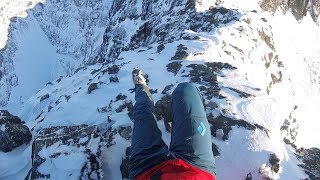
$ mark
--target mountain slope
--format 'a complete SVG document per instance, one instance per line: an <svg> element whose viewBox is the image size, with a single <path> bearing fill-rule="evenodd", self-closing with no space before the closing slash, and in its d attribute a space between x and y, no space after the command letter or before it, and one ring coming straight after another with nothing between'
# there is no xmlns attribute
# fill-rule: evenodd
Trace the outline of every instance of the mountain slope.
<svg viewBox="0 0 320 180"><path fill-rule="evenodd" d="M8 86L2 84L0 93L7 95L3 101L4 108L17 113L30 129L33 135L33 141L27 145L8 153L0 152L0 162L13 161L13 155L22 152L23 156L9 166L0 163L0 169L6 168L0 175L0 179L12 179L26 176L35 178L44 177L54 177L55 167L59 170L64 151L70 161L75 160L74 154L79 154L81 167L94 156L98 158L96 180L102 173L105 179L119 179L126 174L121 165L130 141L133 124L131 120L134 95L128 91L132 87L131 72L134 67L140 67L148 76L149 83L156 106L158 125L162 132L166 144L170 143L170 133L166 132L163 123L164 107L168 98L178 83L188 81L193 82L198 86L203 97L208 119L212 126L211 131L216 161L218 179L244 179L249 172L256 179L290 179L319 178L320 174L317 170L320 144L318 131L317 112L320 88L319 81L319 60L320 52L317 46L320 36L320 30L317 24L316 7L311 1L307 7L312 7L297 21L297 16L290 13L286 7L281 11L267 12L263 1L259 3L253 0L247 6L239 1L228 2L194 1L188 0L151 2L139 0L128 0L109 3L100 0L92 4L88 1L70 2L49 1L32 9L26 19L19 20L14 24L18 28L12 29L6 48L1 51L5 68L12 66L10 71L2 79L8 78L10 74L18 79L16 84ZM78 140L74 143L91 142L82 147L90 150L90 154L76 149L62 141L55 145L50 142L48 147L41 147L39 153L31 152L32 148L45 137L45 131L56 131L55 127L81 127L82 123L92 128L94 133L100 134L101 140L91 139L89 134L84 135L91 141L79 140L75 137L65 137ZM73 177L86 177L87 170L77 170L72 173ZM38 167L36 156L46 159L47 164ZM16 50L10 60L8 55L13 46ZM67 169L59 178L68 178ZM55 151L51 150L55 146L64 147ZM308 157L315 155L314 161L308 161ZM38 46L40 52L35 56L34 52Z"/></svg>

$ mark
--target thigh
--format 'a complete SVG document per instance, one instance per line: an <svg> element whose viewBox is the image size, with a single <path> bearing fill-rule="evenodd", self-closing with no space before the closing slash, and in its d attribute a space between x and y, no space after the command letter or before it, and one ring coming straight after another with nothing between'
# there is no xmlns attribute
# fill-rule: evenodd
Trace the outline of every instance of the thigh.
<svg viewBox="0 0 320 180"><path fill-rule="evenodd" d="M170 149L170 153L176 158L180 158L199 168L207 171L213 174L215 173L215 164L213 155L212 150L212 143L211 139L210 128L206 115L200 93L197 88L193 84L187 83L180 83L174 91L172 95L172 102L171 106L173 119L172 126L172 131Z"/></svg>
<svg viewBox="0 0 320 180"><path fill-rule="evenodd" d="M134 108L134 113L133 117L134 121L132 140L130 163L129 177L132 178L152 167L162 163L168 154L168 147L164 142L161 137L162 136L161 132L157 126L156 119L153 112L154 107L152 99L149 90L146 86L137 85L135 90L136 94L136 102Z"/></svg>

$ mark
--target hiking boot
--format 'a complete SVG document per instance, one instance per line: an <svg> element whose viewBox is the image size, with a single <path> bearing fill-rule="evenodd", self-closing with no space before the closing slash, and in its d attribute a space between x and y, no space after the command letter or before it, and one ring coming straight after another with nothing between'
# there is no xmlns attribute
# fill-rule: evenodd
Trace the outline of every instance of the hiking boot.
<svg viewBox="0 0 320 180"><path fill-rule="evenodd" d="M134 70L132 72L132 79L134 84L137 85L146 85L146 81L143 75L143 72L138 68L134 68Z"/></svg>

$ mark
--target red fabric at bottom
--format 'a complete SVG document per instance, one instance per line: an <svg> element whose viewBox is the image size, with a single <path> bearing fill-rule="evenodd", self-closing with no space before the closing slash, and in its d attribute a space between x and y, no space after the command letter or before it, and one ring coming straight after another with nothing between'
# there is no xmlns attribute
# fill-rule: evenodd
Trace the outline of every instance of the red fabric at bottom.
<svg viewBox="0 0 320 180"><path fill-rule="evenodd" d="M180 159L171 159L173 160L168 160L146 171L135 178L137 180L149 180L155 173L160 172L161 176L160 177L161 180L178 180L176 179L183 180L187 180L185 179L192 180L215 180L215 177L207 172L193 166Z"/></svg>

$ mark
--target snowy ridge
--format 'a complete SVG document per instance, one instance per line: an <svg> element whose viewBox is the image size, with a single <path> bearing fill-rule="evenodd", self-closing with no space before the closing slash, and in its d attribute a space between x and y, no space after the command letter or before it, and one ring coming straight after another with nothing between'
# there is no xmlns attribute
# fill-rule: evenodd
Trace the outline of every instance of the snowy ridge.
<svg viewBox="0 0 320 180"><path fill-rule="evenodd" d="M33 141L8 153L0 152L0 179L20 179L26 176L40 178L29 174L37 171L43 174L52 174L49 178L75 179L89 177L96 179L119 179L126 174L120 167L130 144L132 123L131 116L135 95L127 91L133 87L131 80L131 72L134 67L140 67L148 76L149 83L157 109L158 124L166 143L170 144L170 134L165 129L162 118L165 112L161 111L165 99L180 82L192 81L198 86L203 96L208 119L212 125L211 132L214 146L217 169L217 179L244 179L248 173L252 173L253 179L318 179L320 175L318 170L302 165L310 148L320 149L318 113L317 108L320 101L319 63L320 51L317 45L320 39L320 29L309 12L299 23L294 15L277 11L273 14L263 11L257 1L252 0L246 5L240 1L225 2L204 0L195 2L189 0L152 2L140 0L129 0L110 3L102 0L91 3L86 1L68 2L49 1L36 5L25 20L20 20L13 25L17 27L9 38L8 47L0 51L0 68L6 67L12 69L0 79L1 83L8 82L5 78L16 77L16 84L8 86L1 84L1 100L3 107L21 118L32 131ZM93 133L99 134L99 138L89 140L89 136L77 141L75 145L56 143L40 150L38 154L41 158L50 159L42 166L34 166L35 159L32 150L33 144L42 140L43 131L56 127L83 127L81 126L97 127ZM99 172L92 176L81 169L92 155L83 149L91 149L98 162L93 172ZM60 166L64 158L79 165L66 164L65 171L52 165ZM78 150L74 148L77 144L91 141ZM10 48L14 49L14 54L10 55ZM59 176L54 176L58 168ZM72 140L78 137L65 137ZM66 166L75 166L74 170ZM18 159L16 154L23 154ZM315 159L316 168L319 160ZM35 51L34 47L42 48ZM33 52L38 52L36 57Z"/></svg>

